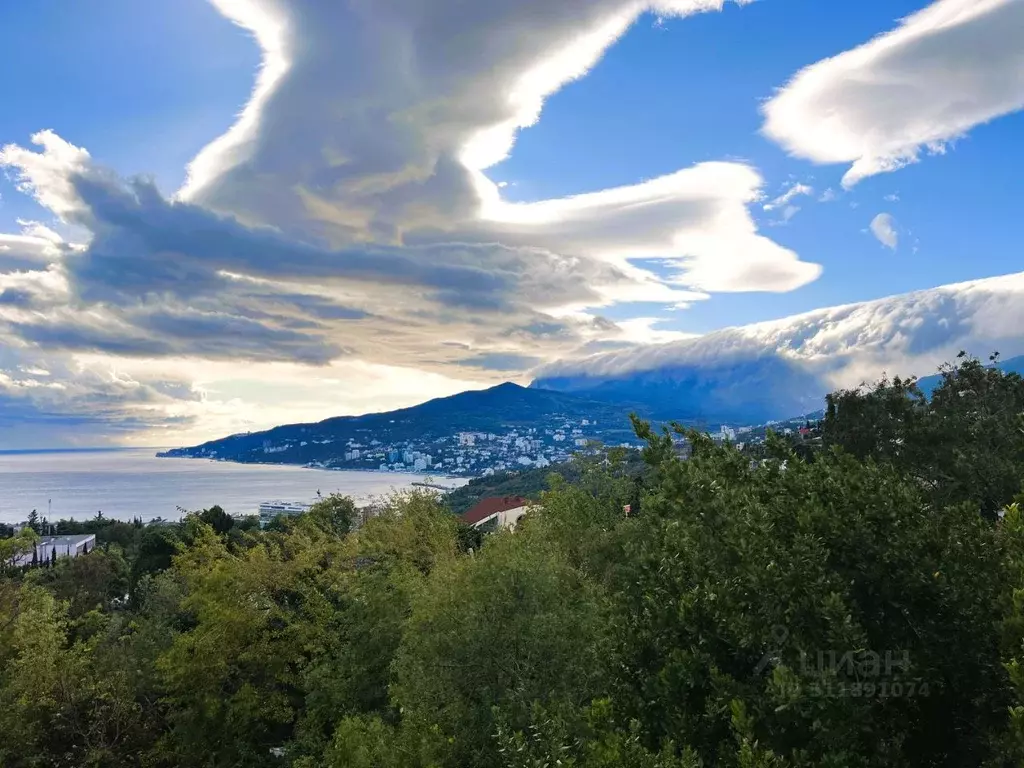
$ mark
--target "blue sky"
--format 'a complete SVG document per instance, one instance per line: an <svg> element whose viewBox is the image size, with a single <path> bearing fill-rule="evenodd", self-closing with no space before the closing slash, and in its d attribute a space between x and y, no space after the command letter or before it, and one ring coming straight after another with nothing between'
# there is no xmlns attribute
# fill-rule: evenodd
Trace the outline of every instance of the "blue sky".
<svg viewBox="0 0 1024 768"><path fill-rule="evenodd" d="M397 405L507 378L529 380L531 368L613 347L619 349L1021 270L1018 206L1024 165L1024 70L1013 30L1024 33L1022 0L721 1L720 8L697 14L689 0L650 0L648 13L624 18L625 0L496 1L469 14L452 0L403 5L408 18L324 2L264 4L263 0L96 0L87 4L42 0L0 6L3 45L0 126L0 259L0 320L9 342L0 348L0 396L9 415L22 403L27 431L43 417L81 424L97 401L125 404L103 412L108 437L208 434L315 414ZM63 401L58 379L85 369L96 381ZM562 54L583 76L573 79L550 62ZM474 154L466 148L486 129L498 130ZM429 391L407 385L410 369L430 383ZM267 93L252 93L264 59ZM541 65L525 91L516 78ZM530 120L531 98L544 105L537 122ZM521 361L498 371L482 361ZM55 433L49 443L84 439Z"/></svg>
<svg viewBox="0 0 1024 768"><path fill-rule="evenodd" d="M523 132L510 159L494 169L492 176L514 182L509 195L524 200L574 194L654 176L695 162L731 157L749 160L765 174L768 195L793 179L811 185L819 195L829 188L840 190L843 166L821 166L791 157L759 133L763 121L758 106L799 69L890 30L896 20L929 5L921 0L838 2L761 0L748 7L727 6L723 12L657 22L649 16L639 21L586 77L567 86L547 102L540 124ZM871 178L830 204L800 201L804 209L784 226L769 230L773 238L825 267L822 278L795 291L779 294L722 294L685 312L673 325L698 332L934 286L1017 271L1023 264L1015 215L1024 188L1019 169L1024 167L1024 114L1017 113L975 129L943 157L932 158L893 174ZM890 212L908 234L895 255L865 232L879 212ZM634 307L618 307L609 314L628 314ZM774 218L763 213L757 218L766 224ZM884 199L896 193L898 203Z"/></svg>
<svg viewBox="0 0 1024 768"><path fill-rule="evenodd" d="M249 97L261 53L249 34L220 15L206 0L182 0L140 3L129 0L98 0L88 3L67 3L60 0L43 0L31 3L5 3L0 9L0 25L6 32L4 45L0 49L0 69L20 76L5 78L0 86L0 99L7 107L0 115L0 143L21 142L45 127L88 149L98 160L124 174L153 174L166 191L173 192L184 180L185 166L208 141L227 130ZM41 214L30 198L14 194L10 184L1 181L4 201L0 219L9 228L16 217Z"/></svg>

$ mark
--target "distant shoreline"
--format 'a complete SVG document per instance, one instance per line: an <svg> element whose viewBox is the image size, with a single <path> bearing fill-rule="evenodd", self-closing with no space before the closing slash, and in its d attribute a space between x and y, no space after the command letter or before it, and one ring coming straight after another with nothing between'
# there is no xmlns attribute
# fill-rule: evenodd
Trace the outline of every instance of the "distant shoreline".
<svg viewBox="0 0 1024 768"><path fill-rule="evenodd" d="M200 456L170 456L158 454L154 457L161 459L201 461L208 461L214 463L225 463L246 466L287 467L328 472L351 472L370 473L382 475L412 475L427 478L443 480L461 480L467 482L480 476L456 476L412 470L384 470L369 468L342 468L311 466L302 464L279 462L239 461L231 459L223 459Z"/></svg>
<svg viewBox="0 0 1024 768"><path fill-rule="evenodd" d="M54 521L61 519L88 520L101 510L106 518L128 521L139 516L145 521L158 517L172 521L179 517L178 507L196 511L218 504L231 515L257 515L259 503L277 499L313 503L316 490L350 496L360 505L392 493L414 490L413 483L428 483L460 489L469 480L438 473L400 473L360 470L340 470L329 473L300 472L304 467L293 465L224 461L158 462L152 450L103 451L99 452L80 451L0 456L0 524L24 523L32 508Z"/></svg>
<svg viewBox="0 0 1024 768"><path fill-rule="evenodd" d="M21 455L44 454L81 453L109 453L124 452L144 450L153 450L149 448L124 447L119 447L66 448L47 448L25 449L0 449L0 455Z"/></svg>

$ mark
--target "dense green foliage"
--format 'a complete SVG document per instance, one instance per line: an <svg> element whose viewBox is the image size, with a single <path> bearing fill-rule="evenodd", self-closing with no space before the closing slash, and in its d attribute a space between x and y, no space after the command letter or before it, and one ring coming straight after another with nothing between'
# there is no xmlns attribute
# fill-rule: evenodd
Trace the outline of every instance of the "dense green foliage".
<svg viewBox="0 0 1024 768"><path fill-rule="evenodd" d="M1020 490L1024 457L1024 381L1019 374L983 366L979 360L962 357L958 367L946 366L940 371L941 381L927 398L914 380L883 380L869 392L847 391L830 394L823 429L825 445L840 447L859 458L873 457L893 465L899 472L916 480L934 505L969 503L991 517Z"/></svg>
<svg viewBox="0 0 1024 768"><path fill-rule="evenodd" d="M641 421L633 426L646 443L642 464L618 449L555 473L517 530L472 538L435 494L398 494L361 527L350 500L329 496L307 514L264 530L206 509L178 525L113 528L90 555L20 571L8 567L0 590L0 766L293 766L297 768L699 768L869 768L895 766L1010 766L1024 764L1024 436L1024 381L966 360L947 370L930 401L900 380L830 397L821 446L773 438L756 458L694 432L656 433ZM3 540L0 556L9 557L36 534ZM682 436L693 450L685 461L676 452Z"/></svg>

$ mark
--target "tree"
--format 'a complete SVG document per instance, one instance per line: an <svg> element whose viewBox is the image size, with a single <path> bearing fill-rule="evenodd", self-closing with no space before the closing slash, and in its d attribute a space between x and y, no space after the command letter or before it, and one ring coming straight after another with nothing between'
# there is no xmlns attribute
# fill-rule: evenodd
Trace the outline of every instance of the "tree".
<svg viewBox="0 0 1024 768"><path fill-rule="evenodd" d="M38 513L36 509L34 509L28 514L27 526L33 530L38 535L42 535L42 530Z"/></svg>
<svg viewBox="0 0 1024 768"><path fill-rule="evenodd" d="M325 530L342 537L351 530L357 514L354 503L351 498L338 494L331 494L314 503L305 515Z"/></svg>
<svg viewBox="0 0 1024 768"><path fill-rule="evenodd" d="M126 671L101 662L102 637L94 637L88 642L74 641L69 635L70 623L62 605L46 590L34 584L25 584L15 592L0 596L0 726L5 736L0 742L0 764L14 768L42 765L86 765L123 766L136 765L140 745L145 743L145 735L139 731L139 709Z"/></svg>
<svg viewBox="0 0 1024 768"><path fill-rule="evenodd" d="M337 513L303 515L283 532L262 531L247 548L234 548L199 520L169 573L181 579L185 592L181 606L190 618L190 626L176 636L157 662L170 729L167 745L174 762L259 765L274 763L270 749L289 747L290 753L320 757L340 717L390 709L387 692L391 666L408 611L408 583L445 552L455 554L450 518L435 503L430 507L425 496L411 494L394 500L388 513L366 528L362 540L342 535ZM440 531L450 532L441 544Z"/></svg>
<svg viewBox="0 0 1024 768"><path fill-rule="evenodd" d="M701 768L702 764L694 752L686 747L680 750L674 742L668 741L656 750L649 749L643 744L641 723L634 721L624 728L617 723L611 700L600 699L585 707L573 707L560 703L550 706L535 705L531 713L529 726L523 729L514 728L500 713L496 734L497 747L503 758L502 768L536 768L540 766L573 766L577 768Z"/></svg>
<svg viewBox="0 0 1024 768"><path fill-rule="evenodd" d="M829 452L806 464L777 439L769 448L777 456L756 467L733 448L716 446L705 436L685 432L694 449L688 462L670 457L670 438L645 431L652 458L657 458L659 482L645 499L644 515L623 528L620 564L612 571L611 592L617 599L615 700L626 718L640 721L648 748L680 735L707 765L741 765L743 750L763 749L766 760L789 760L798 765L977 765L992 757L993 741L1004 728L1009 689L994 631L1003 613L1008 575L996 531L968 503L934 508L918 484L888 466Z"/></svg>
<svg viewBox="0 0 1024 768"><path fill-rule="evenodd" d="M141 534L141 526L116 520L111 520L94 530L97 537L97 544L105 546L116 544L126 553L135 551Z"/></svg>
<svg viewBox="0 0 1024 768"><path fill-rule="evenodd" d="M88 557L61 558L54 568L37 571L31 575L31 582L45 587L59 600L67 605L68 616L72 619L78 619L86 613L98 608L102 611L108 611L128 593L129 579L129 567L118 550L114 549L107 552L96 550Z"/></svg>
<svg viewBox="0 0 1024 768"><path fill-rule="evenodd" d="M226 534L232 527L234 523L233 518L229 515L217 504L212 507L205 510L199 514L199 518L205 523L211 526L218 535Z"/></svg>
<svg viewBox="0 0 1024 768"><path fill-rule="evenodd" d="M130 577L130 590L134 593L136 586L143 576L160 572L171 567L174 555L178 552L181 543L176 527L160 525L146 527L142 533L137 554L131 566Z"/></svg>
<svg viewBox="0 0 1024 768"><path fill-rule="evenodd" d="M473 551L479 550L483 543L484 535L483 531L478 527L459 521L458 525L457 534L460 551L466 553Z"/></svg>
<svg viewBox="0 0 1024 768"><path fill-rule="evenodd" d="M913 380L884 379L872 388L840 391L829 396L823 430L825 446L841 448L862 460L868 458L889 463L919 484L933 504L943 505L967 502L991 518L1018 494L1024 474L1024 380L1019 375L984 366L979 360L960 353L958 365L943 365L940 383L927 398Z"/></svg>
<svg viewBox="0 0 1024 768"><path fill-rule="evenodd" d="M156 662L170 729L166 747L177 764L269 765L272 761L269 750L289 740L295 715L292 699L294 669L303 652L301 643L289 642L287 601L292 595L299 562L281 560L271 548L257 547L237 556L230 553L222 539L208 525L200 524L188 546L175 559L174 571L183 581L186 593L181 606L193 619L191 629L176 636Z"/></svg>
<svg viewBox="0 0 1024 768"><path fill-rule="evenodd" d="M601 668L601 602L593 584L561 559L557 550L527 536L506 533L492 536L476 557L459 559L434 571L415 596L410 620L395 663L396 679L392 689L395 702L402 710L405 726L423 736L434 731L451 740L446 764L464 766L498 766L501 761L494 742L496 707L513 728L527 726L534 701L566 700L578 705L590 703Z"/></svg>
<svg viewBox="0 0 1024 768"><path fill-rule="evenodd" d="M0 539L0 568L7 569L14 567L22 557L30 552L35 553L39 539L33 528L25 527L16 535L9 538Z"/></svg>

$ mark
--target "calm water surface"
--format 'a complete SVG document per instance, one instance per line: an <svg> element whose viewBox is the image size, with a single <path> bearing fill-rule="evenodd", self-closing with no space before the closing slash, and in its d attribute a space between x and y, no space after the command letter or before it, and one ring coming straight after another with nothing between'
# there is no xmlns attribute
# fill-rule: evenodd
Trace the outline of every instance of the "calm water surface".
<svg viewBox="0 0 1024 768"><path fill-rule="evenodd" d="M329 471L283 466L237 464L196 459L155 458L156 449L133 450L0 454L0 522L21 522L34 507L45 516L49 499L51 506L50 519L92 517L99 510L107 517L128 518L139 516L146 520L158 517L178 519L178 507L193 510L218 504L231 514L255 514L261 502L273 500L312 502L318 490L324 495L339 491L361 502L425 479L422 475L349 471ZM434 479L446 487L464 484L465 479Z"/></svg>

